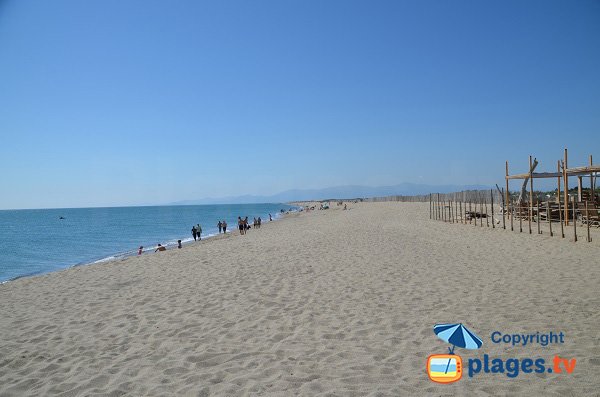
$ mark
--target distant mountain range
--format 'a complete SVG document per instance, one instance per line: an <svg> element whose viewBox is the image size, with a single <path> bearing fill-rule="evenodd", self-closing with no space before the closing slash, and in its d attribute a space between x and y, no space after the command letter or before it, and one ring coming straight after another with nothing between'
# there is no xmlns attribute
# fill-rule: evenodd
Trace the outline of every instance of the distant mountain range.
<svg viewBox="0 0 600 397"><path fill-rule="evenodd" d="M169 203L171 205L225 204L256 203L280 203L298 201L320 200L331 199L346 199L376 197L399 195L421 195L431 193L447 193L468 190L479 190L492 188L491 186L479 185L432 185L408 183L404 183L396 185L376 187L353 185L333 187L318 189L299 189L289 190L272 195L265 196L251 195L234 196L213 198L205 198L193 200L186 200Z"/></svg>

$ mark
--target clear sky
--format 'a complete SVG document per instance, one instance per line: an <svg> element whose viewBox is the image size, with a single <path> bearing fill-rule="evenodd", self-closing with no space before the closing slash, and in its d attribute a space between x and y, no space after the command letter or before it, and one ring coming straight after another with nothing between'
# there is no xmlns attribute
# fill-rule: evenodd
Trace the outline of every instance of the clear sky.
<svg viewBox="0 0 600 397"><path fill-rule="evenodd" d="M0 0L0 208L28 208L133 205L242 194L271 194L291 188L316 188L349 184L388 185L406 182L437 184L502 184L505 159L511 162L511 172L526 172L530 153L541 161L541 170L554 171L565 146L570 150L570 165L585 165L592 153L600 164L600 1L591 1L240 1L59 0L45 1Z"/></svg>

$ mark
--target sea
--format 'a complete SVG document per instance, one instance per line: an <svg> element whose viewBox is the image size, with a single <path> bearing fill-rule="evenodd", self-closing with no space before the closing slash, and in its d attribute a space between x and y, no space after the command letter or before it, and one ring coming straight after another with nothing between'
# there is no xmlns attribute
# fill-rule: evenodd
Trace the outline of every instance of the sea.
<svg viewBox="0 0 600 397"><path fill-rule="evenodd" d="M180 238L185 245L194 242L191 232L193 225L200 224L203 230L202 239L209 238L218 234L217 222L227 220L228 231L237 231L237 216L248 217L251 225L254 217L261 217L262 223L269 222L269 213L276 221L283 212L294 211L298 208L285 204L262 204L201 205L56 209L14 210L0 210L0 283L27 276L46 273L79 265L105 262L136 255L139 247L143 246L144 256L153 253L158 243L170 248L176 247Z"/></svg>

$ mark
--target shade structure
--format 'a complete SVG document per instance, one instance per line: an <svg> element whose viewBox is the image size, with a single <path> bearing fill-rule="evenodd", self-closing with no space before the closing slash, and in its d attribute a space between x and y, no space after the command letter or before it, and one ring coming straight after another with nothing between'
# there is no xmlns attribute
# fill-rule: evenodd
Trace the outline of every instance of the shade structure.
<svg viewBox="0 0 600 397"><path fill-rule="evenodd" d="M441 339L457 347L469 349L479 349L482 345L482 340L476 335L460 323L458 324L436 324L434 327L434 333Z"/></svg>

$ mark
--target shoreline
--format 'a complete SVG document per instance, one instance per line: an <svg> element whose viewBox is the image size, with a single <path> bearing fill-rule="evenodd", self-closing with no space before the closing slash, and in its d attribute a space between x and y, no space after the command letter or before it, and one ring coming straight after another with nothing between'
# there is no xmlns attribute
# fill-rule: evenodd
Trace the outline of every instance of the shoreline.
<svg viewBox="0 0 600 397"><path fill-rule="evenodd" d="M68 270L74 268L86 266L106 264L107 263L123 261L129 258L154 254L159 253L154 251L157 247L154 245L150 248L144 248L142 255L137 254L138 249L136 248L128 251L112 253L97 259L92 259L88 261L81 262L55 269L38 271L33 273L23 274L4 280L0 280L0 286L4 284L25 278L37 277L45 275ZM226 237L215 228L215 233L210 233L213 230L211 226L207 235L203 237L201 241L196 241L189 237L182 239L182 249L194 243L222 238ZM293 208L285 213L276 213L273 217L273 221L278 221L284 219L288 213L297 212L300 206L294 206L298 208ZM177 239L172 239L162 243L169 251L177 248ZM229 229L228 235L239 231L236 224L234 229ZM294 204L280 203L293 207ZM129 208L127 207L106 207L109 208ZM263 225L270 223L263 221Z"/></svg>

